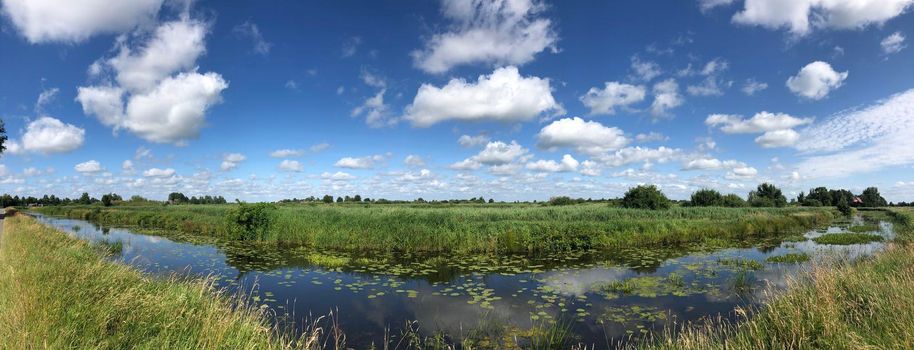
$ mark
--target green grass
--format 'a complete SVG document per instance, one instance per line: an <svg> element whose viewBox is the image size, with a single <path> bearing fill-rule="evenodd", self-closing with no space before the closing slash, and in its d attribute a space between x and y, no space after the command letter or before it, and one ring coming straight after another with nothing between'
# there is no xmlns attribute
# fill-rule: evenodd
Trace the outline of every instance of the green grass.
<svg viewBox="0 0 914 350"><path fill-rule="evenodd" d="M530 253L627 247L661 247L719 239L741 239L770 237L800 232L829 222L835 215L831 209L781 208L677 208L659 211L613 208L603 204L586 204L563 206L544 206L524 204L466 205L411 205L300 204L296 205L281 205L269 210L268 226L253 238L262 241L311 245L318 248L350 250L425 252L485 252L490 253L521 252ZM138 206L134 205L105 208L98 206L70 206L37 208L42 213L89 220L108 226L125 226L223 238L237 237L225 215L237 205L188 205L174 206L156 205Z"/></svg>
<svg viewBox="0 0 914 350"><path fill-rule="evenodd" d="M729 258L725 258L723 259L718 259L718 263L721 265L740 269L751 270L759 270L765 267L763 263L753 260L749 259Z"/></svg>
<svg viewBox="0 0 914 350"><path fill-rule="evenodd" d="M6 218L0 248L0 347L13 346L17 348L158 349L283 349L292 347L267 322L264 314L258 309L237 303L218 293L206 282L181 282L171 279L154 279L124 265L106 261L101 257L98 247L69 237L26 217L18 216Z"/></svg>
<svg viewBox="0 0 914 350"><path fill-rule="evenodd" d="M872 242L878 242L883 241L883 237L879 235L860 233L830 233L812 239L814 242L819 244L836 245L843 245L864 244Z"/></svg>
<svg viewBox="0 0 914 350"><path fill-rule="evenodd" d="M771 256L766 259L767 262L774 263L799 263L808 261L810 258L808 254L804 253L787 253L787 254L775 256Z"/></svg>

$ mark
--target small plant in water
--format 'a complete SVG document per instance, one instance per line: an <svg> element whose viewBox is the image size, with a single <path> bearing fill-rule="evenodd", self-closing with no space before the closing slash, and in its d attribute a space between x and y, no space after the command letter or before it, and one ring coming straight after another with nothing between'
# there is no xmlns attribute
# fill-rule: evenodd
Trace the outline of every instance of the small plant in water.
<svg viewBox="0 0 914 350"><path fill-rule="evenodd" d="M789 253L782 255L769 257L765 260L771 263L796 263L805 262L809 260L809 255L805 253Z"/></svg>
<svg viewBox="0 0 914 350"><path fill-rule="evenodd" d="M873 234L857 233L830 233L832 234L827 234L814 238L813 241L819 244L836 245L843 245L864 244L874 242L880 242L884 240L882 236Z"/></svg>

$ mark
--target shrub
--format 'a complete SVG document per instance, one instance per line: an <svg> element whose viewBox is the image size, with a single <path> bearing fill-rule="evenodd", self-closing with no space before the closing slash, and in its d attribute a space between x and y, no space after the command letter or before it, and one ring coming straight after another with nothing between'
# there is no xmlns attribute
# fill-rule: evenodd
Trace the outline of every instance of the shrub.
<svg viewBox="0 0 914 350"><path fill-rule="evenodd" d="M721 206L728 207L742 207L746 206L746 201L738 195L734 194L727 194L721 198Z"/></svg>
<svg viewBox="0 0 914 350"><path fill-rule="evenodd" d="M717 191L712 189L702 189L695 192L691 195L690 205L695 206L720 206L722 203L722 198L721 194Z"/></svg>
<svg viewBox="0 0 914 350"><path fill-rule="evenodd" d="M259 203L251 205L240 202L238 206L230 209L226 214L226 223L230 236L235 239L246 240L254 240L263 238L269 230L271 222L271 213L275 208L273 205L265 203Z"/></svg>
<svg viewBox="0 0 914 350"><path fill-rule="evenodd" d="M549 204L552 205L556 206L569 205L574 204L574 202L570 197L566 196L558 196L556 197L551 197L549 200Z"/></svg>
<svg viewBox="0 0 914 350"><path fill-rule="evenodd" d="M627 208L642 209L650 209L654 210L663 209L667 209L671 206L670 201L655 185L641 185L628 190L623 198L622 203L623 207Z"/></svg>
<svg viewBox="0 0 914 350"><path fill-rule="evenodd" d="M843 215L847 216L851 216L853 213L853 208L850 207L847 202L843 201L839 201L837 208Z"/></svg>
<svg viewBox="0 0 914 350"><path fill-rule="evenodd" d="M784 207L787 203L786 197L783 195L781 190L772 184L768 183L764 183L759 185L755 191L751 191L749 195L749 203L754 207Z"/></svg>

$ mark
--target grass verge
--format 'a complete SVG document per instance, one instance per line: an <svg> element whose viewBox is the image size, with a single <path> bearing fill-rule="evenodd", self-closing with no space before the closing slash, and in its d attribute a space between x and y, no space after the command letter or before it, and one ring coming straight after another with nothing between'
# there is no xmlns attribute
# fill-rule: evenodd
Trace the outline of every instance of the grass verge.
<svg viewBox="0 0 914 350"><path fill-rule="evenodd" d="M0 249L0 344L15 345L21 348L154 349L290 349L290 343L268 324L262 311L240 303L234 303L205 282L181 282L171 279L158 279L145 276L138 271L101 258L110 249L71 238L28 217L16 216L5 219Z"/></svg>

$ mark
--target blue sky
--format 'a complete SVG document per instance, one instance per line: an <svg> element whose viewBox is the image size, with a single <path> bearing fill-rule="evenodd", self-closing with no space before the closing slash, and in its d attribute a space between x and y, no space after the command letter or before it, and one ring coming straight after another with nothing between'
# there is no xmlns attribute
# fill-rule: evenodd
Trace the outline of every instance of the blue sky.
<svg viewBox="0 0 914 350"><path fill-rule="evenodd" d="M4 0L0 34L0 109L10 140L0 162L0 193L75 196L85 191L97 196L107 192L162 198L174 190L190 195L211 194L246 200L268 200L326 194L409 199L491 197L501 200L545 199L551 196L615 197L636 184L657 183L671 198L685 198L696 189L708 187L743 195L765 180L780 185L791 195L818 185L856 190L875 184L891 201L914 200L914 49L908 48L914 0L805 0L587 1L481 0L332 2L117 0L50 1Z"/></svg>

